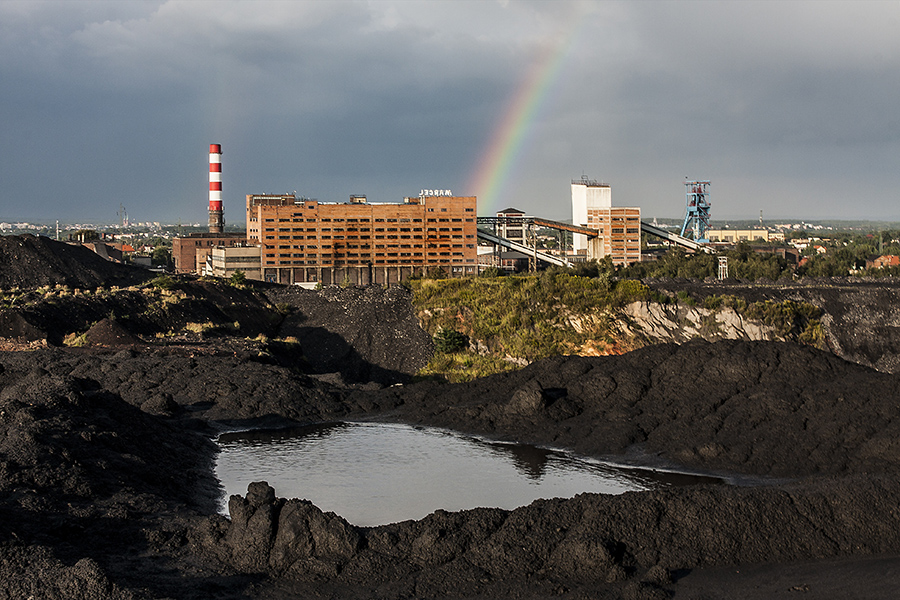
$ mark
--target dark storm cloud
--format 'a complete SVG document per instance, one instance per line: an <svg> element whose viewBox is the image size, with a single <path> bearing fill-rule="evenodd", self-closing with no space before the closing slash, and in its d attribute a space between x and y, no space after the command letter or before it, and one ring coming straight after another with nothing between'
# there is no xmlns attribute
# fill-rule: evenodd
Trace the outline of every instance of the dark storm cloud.
<svg viewBox="0 0 900 600"><path fill-rule="evenodd" d="M0 7L0 219L113 219L121 202L135 220L205 221L207 143L223 143L226 213L230 221L241 220L243 194L286 190L337 202L359 192L376 201L396 201L425 187L451 188L458 193L479 193L466 187L510 102L542 56L572 41L571 48L530 124L504 203L554 218L568 218L568 181L584 173L610 182L616 204L640 204L647 216L681 216L684 176L713 179L714 217L754 216L762 208L769 215L898 219L900 123L895 106L900 90L900 6L896 3L714 3L509 2L1 2Z"/></svg>

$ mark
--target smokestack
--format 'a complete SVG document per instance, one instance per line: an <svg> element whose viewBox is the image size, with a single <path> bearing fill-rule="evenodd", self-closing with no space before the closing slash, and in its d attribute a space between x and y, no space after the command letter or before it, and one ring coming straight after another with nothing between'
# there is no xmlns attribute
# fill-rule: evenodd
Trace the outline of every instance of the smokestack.
<svg viewBox="0 0 900 600"><path fill-rule="evenodd" d="M210 144L209 151L209 233L223 233L224 229L224 223L222 201L221 155L221 144Z"/></svg>

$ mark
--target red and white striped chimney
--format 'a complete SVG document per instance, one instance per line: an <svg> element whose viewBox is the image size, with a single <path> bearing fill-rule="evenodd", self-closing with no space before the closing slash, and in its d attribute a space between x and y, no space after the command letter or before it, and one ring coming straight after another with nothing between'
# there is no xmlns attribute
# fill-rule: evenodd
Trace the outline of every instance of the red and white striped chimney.
<svg viewBox="0 0 900 600"><path fill-rule="evenodd" d="M209 149L209 233L222 233L224 229L223 207L222 203L221 144L210 144Z"/></svg>

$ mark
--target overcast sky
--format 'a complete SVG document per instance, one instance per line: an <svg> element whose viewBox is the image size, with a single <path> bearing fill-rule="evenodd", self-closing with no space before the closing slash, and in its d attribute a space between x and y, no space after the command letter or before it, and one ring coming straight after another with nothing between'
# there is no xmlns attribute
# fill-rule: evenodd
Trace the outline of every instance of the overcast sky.
<svg viewBox="0 0 900 600"><path fill-rule="evenodd" d="M243 222L245 193L291 192L325 201L346 201L350 194L366 194L371 202L397 202L426 188L479 196L479 215L511 206L542 217L570 219L570 181L585 175L611 184L614 206L641 206L644 219L684 216L684 178L711 180L712 219L764 218L900 219L900 2L625 2L488 0L452 1L68 1L53 2L0 0L0 220L116 221L120 203L133 221L206 222L208 144L222 143L225 216L229 223Z"/></svg>

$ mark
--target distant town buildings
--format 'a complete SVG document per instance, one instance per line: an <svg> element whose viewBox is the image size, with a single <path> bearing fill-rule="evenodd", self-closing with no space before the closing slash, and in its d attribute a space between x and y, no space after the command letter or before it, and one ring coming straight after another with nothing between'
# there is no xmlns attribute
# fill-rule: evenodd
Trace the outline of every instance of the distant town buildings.
<svg viewBox="0 0 900 600"><path fill-rule="evenodd" d="M713 243L720 242L734 243L742 241L746 241L750 242L757 241L770 242L770 232L766 229L745 229L741 230L735 229L711 229L707 230L708 239ZM781 240L785 239L782 233Z"/></svg>
<svg viewBox="0 0 900 600"><path fill-rule="evenodd" d="M892 255L884 255L880 256L876 256L866 260L866 268L875 268L896 267L900 266L900 257Z"/></svg>

